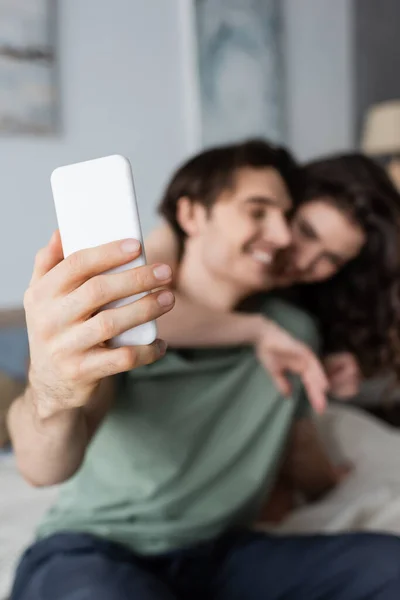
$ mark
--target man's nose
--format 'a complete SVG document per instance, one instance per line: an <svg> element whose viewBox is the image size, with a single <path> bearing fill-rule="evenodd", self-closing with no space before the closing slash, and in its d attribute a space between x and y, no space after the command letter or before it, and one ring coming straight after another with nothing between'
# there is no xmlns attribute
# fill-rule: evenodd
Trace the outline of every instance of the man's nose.
<svg viewBox="0 0 400 600"><path fill-rule="evenodd" d="M290 245L291 241L291 232L285 217L282 215L276 215L274 220L271 219L265 232L265 238L268 242L272 244L278 249L284 248Z"/></svg>

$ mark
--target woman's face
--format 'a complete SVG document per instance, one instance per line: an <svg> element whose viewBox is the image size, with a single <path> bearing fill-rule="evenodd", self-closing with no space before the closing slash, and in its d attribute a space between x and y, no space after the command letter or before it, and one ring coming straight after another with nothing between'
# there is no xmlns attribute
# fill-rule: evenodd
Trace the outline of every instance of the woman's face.
<svg viewBox="0 0 400 600"><path fill-rule="evenodd" d="M292 220L292 242L291 247L283 252L277 265L278 285L291 285L295 283L312 283L330 278L346 264L358 255L366 241L365 234L360 226L345 213L333 205L328 198L321 198L309 202L299 207Z"/></svg>

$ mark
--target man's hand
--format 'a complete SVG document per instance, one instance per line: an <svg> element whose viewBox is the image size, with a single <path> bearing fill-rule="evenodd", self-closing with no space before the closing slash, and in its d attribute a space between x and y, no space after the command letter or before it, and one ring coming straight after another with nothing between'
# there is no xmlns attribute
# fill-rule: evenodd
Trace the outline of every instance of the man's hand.
<svg viewBox="0 0 400 600"><path fill-rule="evenodd" d="M324 360L324 363L330 386L330 391L337 399L346 400L351 399L359 393L362 376L361 370L355 356L348 352L342 352L328 355Z"/></svg>
<svg viewBox="0 0 400 600"><path fill-rule="evenodd" d="M108 376L150 363L161 357L165 351L165 344L159 340L150 346L110 349L104 344L114 336L130 328L159 317L171 309L175 300L170 290L150 294L131 304L99 312L100 308L110 302L135 294L149 291L169 283L172 271L165 265L146 266L111 274L106 272L113 268L127 263L140 255L140 245L135 240L124 240L77 252L64 260L59 234L55 233L47 246L38 253L30 285L25 295L25 306L31 357L29 376L31 396L39 419L47 419L61 412L85 406L89 402L98 383Z"/></svg>
<svg viewBox="0 0 400 600"><path fill-rule="evenodd" d="M279 391L287 397L291 392L290 384L286 376L288 372L298 374L302 381L314 410L319 413L323 412L326 406L326 395L328 388L328 382L321 364L317 357L306 345L292 337L290 334L273 322L267 319L263 319L263 323L259 330L256 345L256 353L260 361L270 373Z"/></svg>

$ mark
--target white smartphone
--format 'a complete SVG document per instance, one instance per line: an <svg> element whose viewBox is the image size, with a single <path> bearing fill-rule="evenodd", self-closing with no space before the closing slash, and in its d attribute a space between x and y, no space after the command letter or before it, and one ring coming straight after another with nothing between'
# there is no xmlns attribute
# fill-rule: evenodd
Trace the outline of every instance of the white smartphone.
<svg viewBox="0 0 400 600"><path fill-rule="evenodd" d="M141 228L130 161L121 155L109 156L56 168L51 175L51 184L64 255L65 258L74 252L122 239L133 238L141 242L143 250L139 258L109 272L116 272L143 266L146 262ZM150 344L157 338L156 321L151 321L129 330L110 340L110 344L114 347ZM109 304L102 308L117 307L136 301L146 294L138 294Z"/></svg>

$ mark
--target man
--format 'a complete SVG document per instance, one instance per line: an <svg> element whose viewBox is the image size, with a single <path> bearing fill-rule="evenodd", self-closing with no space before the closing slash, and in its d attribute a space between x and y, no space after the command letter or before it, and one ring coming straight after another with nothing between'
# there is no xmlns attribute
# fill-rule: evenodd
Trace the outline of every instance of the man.
<svg viewBox="0 0 400 600"><path fill-rule="evenodd" d="M298 378L292 377L284 399L250 348L169 353L159 364L129 372L116 393L93 393L104 375L133 368L132 354L149 361L147 351L106 349L96 345L138 321L154 317L156 310L128 307L92 316L101 305L136 292L139 277L146 276L145 288L156 286L151 270L122 277L98 274L123 261L118 244L80 253L62 264L58 240L45 250L35 271L26 304L32 355L30 386L11 411L10 426L20 467L27 478L39 484L50 484L70 479L62 491L60 500L42 525L39 540L25 555L17 575L12 600L157 599L191 598L240 599L290 598L358 600L369 597L384 600L398 599L400 542L396 537L370 535L302 538L276 538L247 530L269 493L293 419L307 412L307 402ZM285 219L296 184L296 167L286 152L258 143L231 146L199 155L177 174L168 203L171 215L185 234L176 288L223 315L263 287L276 251L291 241ZM302 341L296 343L286 334L286 350L268 348L276 373L294 370L309 384L317 406L327 386L314 354L304 354L304 344L316 345L315 329L308 316L280 302L268 302L260 309ZM170 270L161 269L161 285L170 281ZM161 292L162 305L170 305L172 298ZM195 181L189 195L183 193Z"/></svg>

